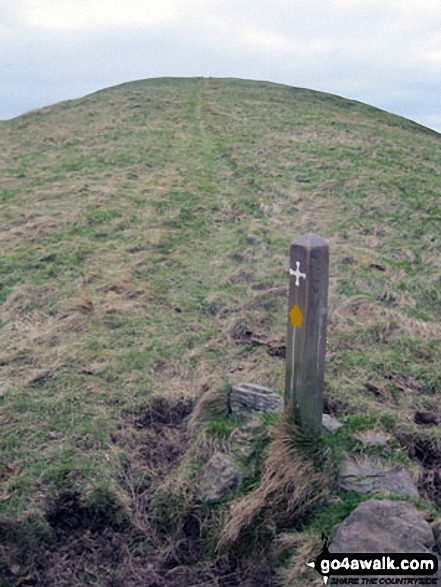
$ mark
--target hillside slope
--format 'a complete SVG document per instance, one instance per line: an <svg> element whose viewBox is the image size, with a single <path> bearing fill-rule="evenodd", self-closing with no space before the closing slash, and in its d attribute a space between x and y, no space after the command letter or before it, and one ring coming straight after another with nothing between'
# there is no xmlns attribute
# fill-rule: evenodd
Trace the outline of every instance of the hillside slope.
<svg viewBox="0 0 441 587"><path fill-rule="evenodd" d="M0 239L0 375L4 489L0 503L8 520L38 518L57 491L74 488L87 495L98 490L130 501L126 464L133 456L136 434L128 425L153 395L193 399L222 383L254 382L283 392L288 250L291 241L305 232L315 232L330 243L331 258L326 379L327 408L358 429L369 426L387 430L397 437L397 458L406 458L398 440L411 437L415 445L429 443L441 459L441 435L437 427L421 429L413 420L416 411L431 411L441 418L441 276L441 136L414 123L363 104L319 92L260 82L207 79L156 79L128 83L1 122Z"/></svg>

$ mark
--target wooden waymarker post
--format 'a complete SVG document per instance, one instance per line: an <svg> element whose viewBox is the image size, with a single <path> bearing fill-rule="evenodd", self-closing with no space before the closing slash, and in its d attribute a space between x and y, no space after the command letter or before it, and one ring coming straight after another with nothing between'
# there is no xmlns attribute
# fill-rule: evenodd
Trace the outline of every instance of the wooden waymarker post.
<svg viewBox="0 0 441 587"><path fill-rule="evenodd" d="M320 433L322 426L324 372L325 355L327 306L329 271L329 248L327 243L316 235L308 233L292 242L290 253L290 279L288 309L288 324L286 362L285 408L292 415L296 414L302 427L314 433Z"/></svg>

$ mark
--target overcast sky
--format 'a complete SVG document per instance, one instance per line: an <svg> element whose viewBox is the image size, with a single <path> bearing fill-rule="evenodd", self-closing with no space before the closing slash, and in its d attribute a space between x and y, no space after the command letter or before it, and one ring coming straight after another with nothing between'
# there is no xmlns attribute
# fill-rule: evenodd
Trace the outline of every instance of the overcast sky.
<svg viewBox="0 0 441 587"><path fill-rule="evenodd" d="M165 76L194 76L233 77L270 81L328 92L367 103L411 119L441 132L441 0L4 0L0 0L0 119L8 119L29 110L67 99L79 97L100 89L131 80Z"/></svg>

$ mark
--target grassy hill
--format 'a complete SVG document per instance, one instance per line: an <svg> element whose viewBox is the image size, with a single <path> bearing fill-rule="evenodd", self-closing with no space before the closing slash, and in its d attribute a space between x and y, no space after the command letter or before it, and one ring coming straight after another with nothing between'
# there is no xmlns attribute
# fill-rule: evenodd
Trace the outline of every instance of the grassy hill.
<svg viewBox="0 0 441 587"><path fill-rule="evenodd" d="M441 428L416 425L414 412L429 411L440 417L441 369L441 135L407 120L366 105L324 93L267 83L236 80L163 78L128 83L0 122L0 243L0 393L3 460L0 464L0 533L9 543L0 563L9 586L30 575L48 585L110 585L109 559L97 546L105 527L129 545L113 576L113 584L136 585L154 585L143 571L171 535L158 513L153 533L149 501L188 447L203 456L222 444L236 424L226 414L216 413L202 435L190 437L182 424L173 428L202 396L223 397L233 383L252 382L284 392L283 348L287 317L288 250L291 240L312 231L329 242L331 255L325 408L347 425L332 447L336 460L341 446L354 446L354 434L365 429L383 430L392 436L390 459L427 468L420 481L434 507L441 507L441 488L428 473L441 463ZM294 529L299 536L332 529L361 497L336 495ZM228 503L214 508L217 522L191 495L189 484L184 502L194 519L210 521L198 526L198 537L214 546L228 515ZM63 573L72 557L68 537L86 529L93 532L95 559ZM189 514L173 536L177 540L190 534ZM252 491L258 483L258 472L233 501ZM197 564L175 550L176 566ZM198 551L197 560L214 560L214 554ZM156 430L153 421L163 421L164 427ZM51 542L55 531L59 549Z"/></svg>

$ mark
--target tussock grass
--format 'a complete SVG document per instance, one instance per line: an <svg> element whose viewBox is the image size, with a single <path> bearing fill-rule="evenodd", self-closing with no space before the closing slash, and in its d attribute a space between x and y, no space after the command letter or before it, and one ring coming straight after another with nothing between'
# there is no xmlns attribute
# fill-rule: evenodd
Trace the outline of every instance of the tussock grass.
<svg viewBox="0 0 441 587"><path fill-rule="evenodd" d="M321 445L315 447L312 439L306 437L297 426L286 420L282 420L280 424L272 429L273 437L263 469L259 486L254 491L232 506L230 518L222 532L218 545L220 551L230 548L242 548L249 549L274 536L282 529L291 526L299 527L318 504L323 503L330 494L333 483L332 465L326 459L326 453Z"/></svg>
<svg viewBox="0 0 441 587"><path fill-rule="evenodd" d="M306 564L314 560L323 547L323 540L320 532L314 531L304 533L280 533L276 540L273 547L278 557L283 558L286 554L294 551L285 562L279 572L280 578L284 586L297 585L307 585L311 587L319 587L324 584L321 577L310 572Z"/></svg>
<svg viewBox="0 0 441 587"><path fill-rule="evenodd" d="M215 452L224 449L225 440L238 423L233 421L228 423L228 394L230 387L226 381L202 394L196 403L186 423L190 440L189 445L178 466L170 475L166 477L157 489L153 498L154 515L159 525L167 527L169 533L177 538L182 538L182 532L189 514L200 516L201 520L212 526L211 532L215 534L214 527L219 526L219 520L216 524L216 512L213 517L209 507L205 507L199 503L198 494L198 478L201 472L203 464L208 461ZM226 513L218 512L217 517L224 519ZM224 434L218 434L221 429ZM221 428L226 425L226 429Z"/></svg>

